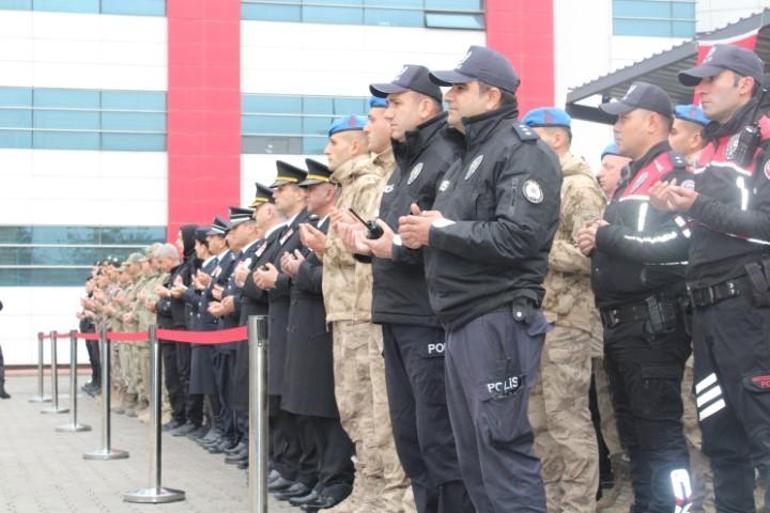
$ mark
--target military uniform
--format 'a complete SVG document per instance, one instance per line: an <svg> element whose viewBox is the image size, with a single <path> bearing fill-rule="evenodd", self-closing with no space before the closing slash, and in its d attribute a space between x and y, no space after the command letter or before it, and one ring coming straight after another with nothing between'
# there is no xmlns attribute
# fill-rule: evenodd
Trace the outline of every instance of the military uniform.
<svg viewBox="0 0 770 513"><path fill-rule="evenodd" d="M597 441L589 409L589 392L591 380L592 345L596 333L601 331L598 314L590 286L590 260L577 249L577 233L586 221L600 218L604 207L604 198L585 160L566 152L560 159L563 176L560 221L549 257L549 270L544 283L546 291L543 308L546 319L556 327L546 335L540 370L541 378L530 395L529 414L535 436L535 451L541 459L548 511L595 513L596 508L595 492L599 478Z"/></svg>

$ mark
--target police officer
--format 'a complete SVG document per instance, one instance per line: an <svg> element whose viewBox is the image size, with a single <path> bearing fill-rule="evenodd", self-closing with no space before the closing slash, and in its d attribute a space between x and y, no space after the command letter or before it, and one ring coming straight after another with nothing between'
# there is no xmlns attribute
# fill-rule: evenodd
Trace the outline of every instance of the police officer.
<svg viewBox="0 0 770 513"><path fill-rule="evenodd" d="M474 511L461 479L445 398L444 373L444 334L429 303L421 252L404 247L394 235L400 217L408 213L412 202L427 210L432 206L437 186L447 168L460 154L463 142L462 134L447 126L440 87L430 81L428 68L407 64L390 83L372 84L369 89L375 97L388 99L384 117L391 127L391 142L397 166L384 188L379 208L379 225L385 233L376 239L368 239L361 224L348 225L346 236L350 245L360 254L373 255L373 290L372 321L382 325L389 408L399 459L411 481L417 512Z"/></svg>
<svg viewBox="0 0 770 513"><path fill-rule="evenodd" d="M636 81L622 99L602 104L601 109L617 118L614 131L620 153L632 159L627 178L622 181L602 219L588 224L578 234L578 245L585 255L592 254L592 284L604 326L605 352L621 442L629 453L635 500L632 512L670 512L674 510L675 490L681 477L689 488L688 455L681 424L682 408L680 389L683 368L690 351L685 317L680 307L684 295L682 263L688 240L681 235L671 215L654 208L649 203L649 189L660 181L674 178L681 181L689 176L684 157L670 151L668 140L673 114L669 96L660 87ZM650 262L665 262L661 266Z"/></svg>
<svg viewBox="0 0 770 513"><path fill-rule="evenodd" d="M703 439L703 452L710 457L713 470L717 512L754 512L755 466L767 477L770 467L770 348L767 342L770 298L767 278L770 274L767 247L770 242L770 166L767 152L770 122L760 115L763 63L753 52L735 46L714 45L700 65L679 74L681 84L693 87L707 117L712 120L705 132L708 143L700 155L693 184L663 184L653 192L660 204L689 216L691 225L682 229L691 234L686 286L694 308L695 393ZM770 504L770 493L765 493L765 505Z"/></svg>
<svg viewBox="0 0 770 513"><path fill-rule="evenodd" d="M545 501L539 461L532 452L532 431L527 416L528 393L535 382L543 339L548 325L540 311L548 255L558 222L561 175L556 157L531 129L519 123L516 93L520 79L505 56L484 47L472 46L454 70L432 72L431 77L438 85L452 86L443 99L448 103L448 123L465 135L466 151L447 171L440 183L432 210L422 211L418 205L411 205L412 214L400 219L399 233L405 246L412 249L424 248L426 279L431 306L447 332L445 355L447 400L463 480L478 513L509 511L545 512Z"/></svg>
<svg viewBox="0 0 770 513"><path fill-rule="evenodd" d="M548 510L578 513L596 513L595 492L599 483L598 446L589 408L589 394L591 379L591 349L595 338L601 338L602 329L590 287L590 262L577 248L576 234L586 221L601 218L605 204L604 197L586 161L571 154L572 133L570 116L559 108L546 107L530 110L523 119L554 151L559 158L563 175L560 220L549 258L549 270L544 283L546 291L543 307L546 317L556 328L546 336L540 371L540 380L533 389L530 399L529 416L534 430L536 454L541 458Z"/></svg>

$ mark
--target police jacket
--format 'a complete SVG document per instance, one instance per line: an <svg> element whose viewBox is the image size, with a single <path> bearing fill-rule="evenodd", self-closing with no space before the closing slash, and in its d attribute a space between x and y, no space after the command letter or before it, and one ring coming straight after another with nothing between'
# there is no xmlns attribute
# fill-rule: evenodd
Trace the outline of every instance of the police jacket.
<svg viewBox="0 0 770 513"><path fill-rule="evenodd" d="M752 100L735 114L732 120L723 125L712 123L707 126L706 133L708 144L700 154L695 170L694 182L698 197L686 215L692 219L692 231L687 278L695 287L713 285L745 274L744 264L760 260L760 255L770 251L770 162L770 119L763 116L758 120L762 141L750 164L745 169L731 161L737 145L739 132L747 125L753 122L756 100Z"/></svg>
<svg viewBox="0 0 770 513"><path fill-rule="evenodd" d="M609 225L598 229L596 239L596 248L592 258L592 285L598 307L603 308L638 303L650 296L665 292L676 294L683 292L688 240L682 233L677 223L682 223L675 215L655 209L649 202L649 189L661 180L675 180L680 184L692 183L692 176L689 172L684 158L672 151L667 141L663 141L653 147L641 158L631 163L604 215L604 219Z"/></svg>
<svg viewBox="0 0 770 513"><path fill-rule="evenodd" d="M466 153L449 168L439 186L433 208L441 212L447 221L431 226L428 246L424 252L427 284L431 304L440 322L448 329L457 328L484 314L507 307L517 298L524 297L540 305L544 294L542 284L547 268L548 256L559 218L562 175L557 157L533 131L516 120L516 107L508 107L463 120L466 133Z"/></svg>
<svg viewBox="0 0 770 513"><path fill-rule="evenodd" d="M405 142L392 141L397 167L384 188L379 210L379 218L389 225L394 231L398 230L399 217L410 214L410 204L415 203L425 210L432 208L438 184L447 169L459 157L464 145L462 134L449 127L446 122L447 115L442 113L418 127L415 131L407 132ZM389 323L434 326L439 325L429 301L421 251L411 250L402 245L394 244L392 259L373 258L373 291L372 320L376 323Z"/></svg>
<svg viewBox="0 0 770 513"><path fill-rule="evenodd" d="M218 319L214 318L208 311L208 297L207 290L196 290L193 286L188 287L183 296L184 301L191 307L188 310L187 328L190 330L200 330L204 331L217 329L218 325ZM212 276L218 266L218 257L212 257L201 264L201 271Z"/></svg>
<svg viewBox="0 0 770 513"><path fill-rule="evenodd" d="M183 298L178 298L171 297L167 298L160 298L157 304L156 308L158 312L158 326L167 329L184 329L186 325L187 314L186 313L186 304ZM195 262L195 258L190 258L183 263L172 269L167 281L163 285L170 290L173 286L178 277L182 277L182 283L186 286L190 287L192 273L194 272Z"/></svg>

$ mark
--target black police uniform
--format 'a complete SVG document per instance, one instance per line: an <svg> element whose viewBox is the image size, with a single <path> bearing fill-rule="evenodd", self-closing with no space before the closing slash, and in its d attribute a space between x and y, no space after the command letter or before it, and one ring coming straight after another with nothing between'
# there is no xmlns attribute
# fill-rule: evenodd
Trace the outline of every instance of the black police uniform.
<svg viewBox="0 0 770 513"><path fill-rule="evenodd" d="M699 158L694 189L700 194L687 214L692 220L687 287L694 306L695 393L703 439L703 451L710 458L713 471L717 510L721 512L754 512L755 466L767 474L770 464L770 292L768 288L770 267L770 119L760 119L761 144L750 164L744 168L733 162L739 132L754 121L755 98L735 114L732 120L722 126L714 123L707 126L706 135L709 142ZM770 493L765 494L765 505L770 504Z"/></svg>
<svg viewBox="0 0 770 513"><path fill-rule="evenodd" d="M631 476L636 499L631 512L673 512L674 500L671 471L689 468L689 457L681 426L682 406L680 391L683 369L690 352L690 340L685 328L686 321L682 306L684 295L684 270L688 239L682 236L672 215L653 208L649 202L649 188L660 181L675 179L681 184L692 178L682 157L671 152L667 140L655 145L641 158L632 163L604 215L609 226L598 229L592 263L592 285L603 322L606 361L620 439L631 459Z"/></svg>
<svg viewBox="0 0 770 513"><path fill-rule="evenodd" d="M190 388L190 394L212 395L217 393L212 363L213 346L203 344L192 344L191 359ZM208 312L208 297L206 289L199 291L190 286L185 293L184 298L192 307L191 312L192 318L190 324L190 329L196 331L214 331L218 329L219 321ZM218 267L218 258L214 256L203 262L200 270L209 275L213 275Z"/></svg>
<svg viewBox="0 0 770 513"><path fill-rule="evenodd" d="M425 278L422 253L394 243L392 259L373 258L373 293L372 322L382 325L388 400L395 442L400 461L411 482L418 513L474 511L461 477L446 402L444 375L445 334L430 305ZM378 216L394 230L398 229L399 217L410 214L410 206L413 202L426 211L432 208L438 185L447 169L460 155L464 146L463 135L448 126L444 112L404 135L406 142L392 141L397 168L384 188Z"/></svg>
<svg viewBox="0 0 770 513"><path fill-rule="evenodd" d="M424 249L426 277L431 305L447 333L445 356L447 401L463 479L478 513L509 511L545 511L545 500L539 462L532 450L533 433L527 417L528 391L536 380L542 346L548 325L538 307L545 292L542 286L553 236L558 224L562 175L556 156L532 130L516 121L517 109L512 106L462 120L466 131L467 153L450 167L441 181L433 207L454 224L431 227L428 247Z"/></svg>
<svg viewBox="0 0 770 513"><path fill-rule="evenodd" d="M352 442L341 426L335 398L332 335L326 324L326 315L322 292L322 259L304 246L301 251L305 258L292 282L287 335L287 347L280 408L297 416L303 445L303 453L307 451L304 444L311 443L318 460L316 496L328 495L338 498L348 495L352 487L354 472L352 457L354 449ZM313 220L318 229L326 234L331 220L327 218L321 221Z"/></svg>

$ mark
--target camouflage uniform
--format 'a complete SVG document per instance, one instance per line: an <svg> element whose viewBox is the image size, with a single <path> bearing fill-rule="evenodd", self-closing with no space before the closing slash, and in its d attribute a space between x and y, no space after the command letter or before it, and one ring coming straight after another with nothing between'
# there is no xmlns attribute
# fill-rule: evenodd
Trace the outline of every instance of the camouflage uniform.
<svg viewBox="0 0 770 513"><path fill-rule="evenodd" d="M382 358L382 332L380 327L371 323L371 310L373 277L370 265L356 261L348 251L332 225L327 234L323 266L323 293L328 323L333 324L335 392L342 425L356 447L356 478L351 496L335 507L327 510L333 513L349 513L357 510L395 513L401 511L407 481L396 454L390 423L385 387L384 362ZM351 207L364 218L373 218L379 201L385 172L370 156L360 155L338 166L331 178L342 186L336 207L342 212Z"/></svg>
<svg viewBox="0 0 770 513"><path fill-rule="evenodd" d="M588 403L591 374L592 343L600 329L598 312L595 307L590 282L590 261L576 248L576 234L586 221L600 218L604 207L604 198L585 161L568 153L560 158L563 176L560 222L549 258L549 271L544 283L546 290L543 307L547 319L556 326L546 337L541 362L541 379L533 389L529 405L529 412L535 436L535 452L541 459L548 511L568 513L593 513L596 509L595 495L598 485L598 447Z"/></svg>
<svg viewBox="0 0 770 513"><path fill-rule="evenodd" d="M137 301L134 306L134 315L137 319L137 329L140 331L147 331L151 325L156 323L156 314L145 307L145 301L155 302L159 299L154 289L159 285L161 285L167 280L167 275L153 270L147 277L143 287L137 294ZM149 342L142 342L135 345L137 356L135 361L136 365L137 385L138 400L141 410L149 406L149 381L150 379Z"/></svg>
<svg viewBox="0 0 770 513"><path fill-rule="evenodd" d="M136 392L136 383L134 371L134 362L136 353L132 343L123 343L119 345L120 364L122 376L122 381L125 387L123 401L123 408L128 416L135 416L136 401L137 397ZM124 289L122 296L123 302L118 305L118 313L121 324L122 331L131 332L136 330L135 323L131 321L127 322L123 319L124 315L131 312L136 296L136 292L138 277L134 276Z"/></svg>

